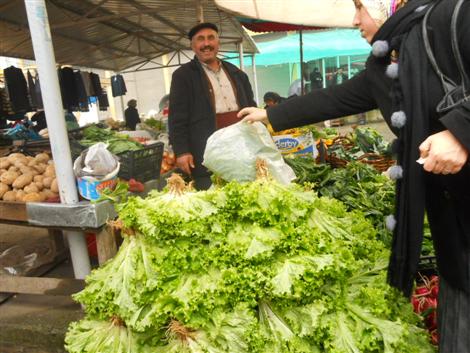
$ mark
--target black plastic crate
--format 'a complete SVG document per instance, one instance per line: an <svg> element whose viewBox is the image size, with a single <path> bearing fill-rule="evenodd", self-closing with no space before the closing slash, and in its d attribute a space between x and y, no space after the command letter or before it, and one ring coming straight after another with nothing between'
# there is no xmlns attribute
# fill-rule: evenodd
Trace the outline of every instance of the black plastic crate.
<svg viewBox="0 0 470 353"><path fill-rule="evenodd" d="M159 179L162 160L163 157L164 145L161 141L154 144L146 146L141 150L124 152L118 155L120 162L120 170L118 175L120 178L128 180L132 178L136 179L137 181L144 182L154 179Z"/></svg>
<svg viewBox="0 0 470 353"><path fill-rule="evenodd" d="M438 274L437 265L437 261L435 256L422 256L419 261L418 268L418 276L419 278L419 274L423 276L427 276L428 277L432 275L436 275Z"/></svg>

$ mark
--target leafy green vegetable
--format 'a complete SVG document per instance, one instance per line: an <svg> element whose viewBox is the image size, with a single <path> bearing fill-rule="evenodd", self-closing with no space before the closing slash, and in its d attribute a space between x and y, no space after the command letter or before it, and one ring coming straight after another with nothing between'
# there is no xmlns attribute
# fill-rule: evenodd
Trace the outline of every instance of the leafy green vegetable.
<svg viewBox="0 0 470 353"><path fill-rule="evenodd" d="M84 304L89 320L109 320L116 316L122 319L126 327L124 338L133 337L139 350L153 352L223 353L320 352L328 353L427 352L432 351L425 332L419 328L420 322L405 298L385 283L386 265L389 254L384 245L376 239L376 231L360 212L347 212L345 205L336 200L323 197L298 185L282 185L266 180L243 184L231 182L220 188L202 192L193 192L175 178L170 184L169 192L155 192L145 199L131 197L118 208L124 227L125 239L116 257L87 277L87 288L73 297ZM77 334L77 324L71 325L66 347L72 353L86 346L95 331L97 339L107 324L102 322L84 329L86 338ZM89 353L109 352L97 346L90 346Z"/></svg>
<svg viewBox="0 0 470 353"><path fill-rule="evenodd" d="M103 142L107 144L110 152L114 154L118 154L129 151L133 151L142 149L143 145L138 142L131 140L128 136L117 133L108 128L109 129L100 128L94 125L84 128L83 137L84 138L79 141L81 145L89 147L99 142Z"/></svg>

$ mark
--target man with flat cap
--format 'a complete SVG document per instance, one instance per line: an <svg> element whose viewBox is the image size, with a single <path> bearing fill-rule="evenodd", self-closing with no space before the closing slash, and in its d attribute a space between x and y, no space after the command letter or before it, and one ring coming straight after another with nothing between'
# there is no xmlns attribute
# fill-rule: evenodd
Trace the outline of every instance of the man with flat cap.
<svg viewBox="0 0 470 353"><path fill-rule="evenodd" d="M253 92L247 75L237 67L218 58L219 44L218 27L212 23L201 23L189 30L188 37L191 42L191 47L195 54L194 59L178 68L173 74L170 92L169 121L169 138L177 158L177 167L192 177L198 190L208 189L211 184L210 173L202 164L204 151L208 137L216 130L233 124L240 120L237 116L238 111L245 107L256 106L253 96Z"/></svg>

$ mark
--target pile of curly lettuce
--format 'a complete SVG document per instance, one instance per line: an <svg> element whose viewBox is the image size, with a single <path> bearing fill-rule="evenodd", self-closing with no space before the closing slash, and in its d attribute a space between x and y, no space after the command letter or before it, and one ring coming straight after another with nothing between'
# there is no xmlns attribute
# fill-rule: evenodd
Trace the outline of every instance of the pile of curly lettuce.
<svg viewBox="0 0 470 353"><path fill-rule="evenodd" d="M116 257L88 275L86 288L74 297L86 307L87 318L71 325L66 337L66 349L71 353L136 353L140 352L223 353L323 352L328 353L417 353L434 352L426 333L407 299L386 284L385 269L389 255L382 242L376 240L375 230L360 212L347 212L342 202L322 197L297 185L284 186L271 181L257 181L248 184L228 183L224 187L202 192L153 192L147 199L132 198L119 208L123 226L124 241Z"/></svg>

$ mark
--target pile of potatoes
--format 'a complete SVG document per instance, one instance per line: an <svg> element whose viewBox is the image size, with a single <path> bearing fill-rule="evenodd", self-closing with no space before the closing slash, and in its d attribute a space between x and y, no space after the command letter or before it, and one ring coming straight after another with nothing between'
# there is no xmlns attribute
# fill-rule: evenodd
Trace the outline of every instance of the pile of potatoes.
<svg viewBox="0 0 470 353"><path fill-rule="evenodd" d="M54 164L47 153L40 153L33 157L25 155L21 153L13 153L5 157L0 157L0 200L8 201L27 202L42 202L48 199L58 197L58 187Z"/></svg>

